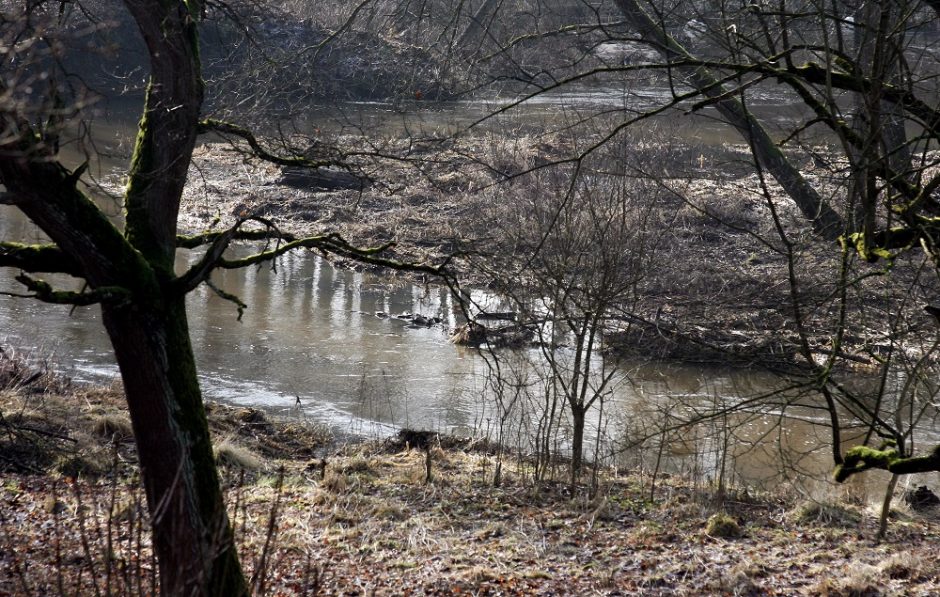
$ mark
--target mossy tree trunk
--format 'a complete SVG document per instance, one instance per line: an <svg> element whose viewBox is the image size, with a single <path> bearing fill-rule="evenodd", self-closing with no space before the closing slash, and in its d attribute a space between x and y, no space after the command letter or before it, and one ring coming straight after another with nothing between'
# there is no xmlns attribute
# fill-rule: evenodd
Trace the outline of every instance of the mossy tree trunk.
<svg viewBox="0 0 940 597"><path fill-rule="evenodd" d="M39 299L54 303L101 304L104 322L120 368L136 440L151 519L163 595L234 596L249 594L235 549L218 478L188 330L184 296L195 284L181 282L174 272L179 207L196 138L203 99L203 86L198 49L197 25L203 8L201 0L124 0L148 48L151 69L148 89L125 192L125 231L118 230L78 186L83 170L70 171L59 163L56 146L45 141L41 125L31 125L15 113L0 105L0 180L8 192L0 200L18 208L48 235L53 244L20 248L12 243L0 243L0 265L30 271L60 271L86 280L88 289L79 293L55 291L46 283L22 274L19 279Z"/></svg>
<svg viewBox="0 0 940 597"><path fill-rule="evenodd" d="M184 298L180 296L158 301L103 306L103 319L112 342L123 380L140 459L140 464L152 521L154 548L158 556L162 593L169 595L246 595L247 590L235 549L216 469L187 326Z"/></svg>

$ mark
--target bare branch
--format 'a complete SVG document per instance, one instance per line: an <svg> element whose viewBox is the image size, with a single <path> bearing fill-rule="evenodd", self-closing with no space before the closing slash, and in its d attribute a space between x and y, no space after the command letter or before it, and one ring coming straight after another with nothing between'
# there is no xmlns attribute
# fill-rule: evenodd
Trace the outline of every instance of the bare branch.
<svg viewBox="0 0 940 597"><path fill-rule="evenodd" d="M449 280L450 276L446 268L452 257L437 266L409 263L378 256L395 245L388 243L375 247L365 248L353 246L337 233L299 238L290 233L280 231L272 221L258 216L251 216L240 219L229 229L219 232L207 232L199 235L178 237L178 246L189 248L210 245L204 256L173 284L177 292L186 293L196 288L200 283L207 282L212 271L217 268L238 269L271 261L293 250L302 248L315 250L369 265L407 272L427 274ZM243 258L229 260L222 256L233 240L277 241L278 245L273 248L263 250ZM262 230L240 230L244 223L254 221L266 227Z"/></svg>
<svg viewBox="0 0 940 597"><path fill-rule="evenodd" d="M237 320L241 321L244 311L249 307L239 297L220 288L207 278L204 281L207 286L218 296L224 300L231 302L236 305L237 313Z"/></svg>
<svg viewBox="0 0 940 597"><path fill-rule="evenodd" d="M196 288L199 284L208 279L211 272L219 262L222 256L246 219L239 219L234 226L214 237L209 248L197 264L192 267L184 274L177 279L175 284L180 292L186 293Z"/></svg>
<svg viewBox="0 0 940 597"><path fill-rule="evenodd" d="M214 133L225 135L232 135L244 139L257 157L266 161L283 166L290 166L310 168L318 168L330 166L344 167L343 163L333 160L312 160L305 157L297 156L286 157L273 154L261 146L253 132L248 129L232 123L213 119L205 119L200 122L198 129L199 134Z"/></svg>

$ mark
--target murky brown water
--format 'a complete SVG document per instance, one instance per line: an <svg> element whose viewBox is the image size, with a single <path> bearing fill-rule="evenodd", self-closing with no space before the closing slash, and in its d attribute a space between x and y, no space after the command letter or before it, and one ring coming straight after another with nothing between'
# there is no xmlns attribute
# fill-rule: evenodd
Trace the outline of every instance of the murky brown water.
<svg viewBox="0 0 940 597"><path fill-rule="evenodd" d="M263 407L320 420L349 433L382 435L402 426L461 432L495 432L496 411L485 389L487 363L476 351L450 345L446 332L460 321L453 298L442 288L394 284L379 276L335 269L309 253L293 253L280 260L275 271L268 267L218 272L215 279L222 288L239 296L250 307L238 323L234 307L203 287L190 295L190 327L204 391L208 398ZM704 478L716 478L723 459L727 480L776 485L796 475L780 474L782 462L814 479L824 479L831 467L824 429L807 420L740 415L736 435L726 449L709 433L664 437L664 449L650 448L621 455L650 467L658 460L665 469L692 472ZM0 295L0 345L49 356L69 374L81 380L103 381L118 375L96 307L70 309ZM644 405L705 402L715 397L749 396L775 388L780 382L765 374L672 366L623 365L623 374L605 405L603 427L615 442L636 416L650 417L663 409L646 409ZM13 209L0 206L0 238L34 240L40 237ZM405 312L442 317L441 326L416 327L394 317L377 317L376 311L394 315ZM454 114L440 107L417 117L429 130L455 121ZM0 272L0 292L20 292L9 271ZM386 107L374 106L358 116L362 122L380 118ZM875 496L883 485L883 479L866 475L864 482ZM116 147L125 133L117 126L108 132ZM475 119L475 108L459 112L464 122ZM807 491L817 493L826 484L814 481ZM715 132L705 127L694 133L707 138ZM182 252L179 267L195 257ZM547 114L551 106L533 106Z"/></svg>

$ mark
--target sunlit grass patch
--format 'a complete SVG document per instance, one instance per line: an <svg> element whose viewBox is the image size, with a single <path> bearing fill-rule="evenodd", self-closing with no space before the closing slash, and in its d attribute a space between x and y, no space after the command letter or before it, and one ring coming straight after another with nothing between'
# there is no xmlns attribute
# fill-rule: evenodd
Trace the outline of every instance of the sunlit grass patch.
<svg viewBox="0 0 940 597"><path fill-rule="evenodd" d="M738 538L743 535L743 531L738 522L732 517L724 513L715 513L707 521L704 530L705 534L711 537L725 538L729 539L734 538Z"/></svg>
<svg viewBox="0 0 940 597"><path fill-rule="evenodd" d="M878 567L884 575L891 579L897 579L918 580L924 578L928 575L937 572L937 565L936 561L927 561L921 556L905 552L900 552L889 555Z"/></svg>
<svg viewBox="0 0 940 597"><path fill-rule="evenodd" d="M796 524L809 525L823 525L837 528L841 528L857 526L861 521L862 517L858 512L840 504L811 501L803 501L791 513L790 517Z"/></svg>
<svg viewBox="0 0 940 597"><path fill-rule="evenodd" d="M878 568L869 564L857 562L850 562L840 575L830 576L820 581L812 590L812 594L823 595L830 597L876 597L884 594L885 580Z"/></svg>
<svg viewBox="0 0 940 597"><path fill-rule="evenodd" d="M264 469L264 462L248 448L227 439L217 442L214 447L215 457L220 466L238 470L253 471L258 471Z"/></svg>
<svg viewBox="0 0 940 597"><path fill-rule="evenodd" d="M91 430L94 435L103 439L116 442L133 441L133 431L130 420L126 415L113 413L107 413L95 417L92 421Z"/></svg>

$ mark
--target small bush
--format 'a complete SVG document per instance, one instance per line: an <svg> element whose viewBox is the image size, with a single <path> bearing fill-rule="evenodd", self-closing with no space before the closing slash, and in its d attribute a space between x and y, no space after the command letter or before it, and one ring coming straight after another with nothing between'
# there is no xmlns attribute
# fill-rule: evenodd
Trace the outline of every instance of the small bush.
<svg viewBox="0 0 940 597"><path fill-rule="evenodd" d="M742 531L738 523L735 519L724 513L716 513L709 518L706 524L705 533L711 537L728 538L737 538L742 536Z"/></svg>

